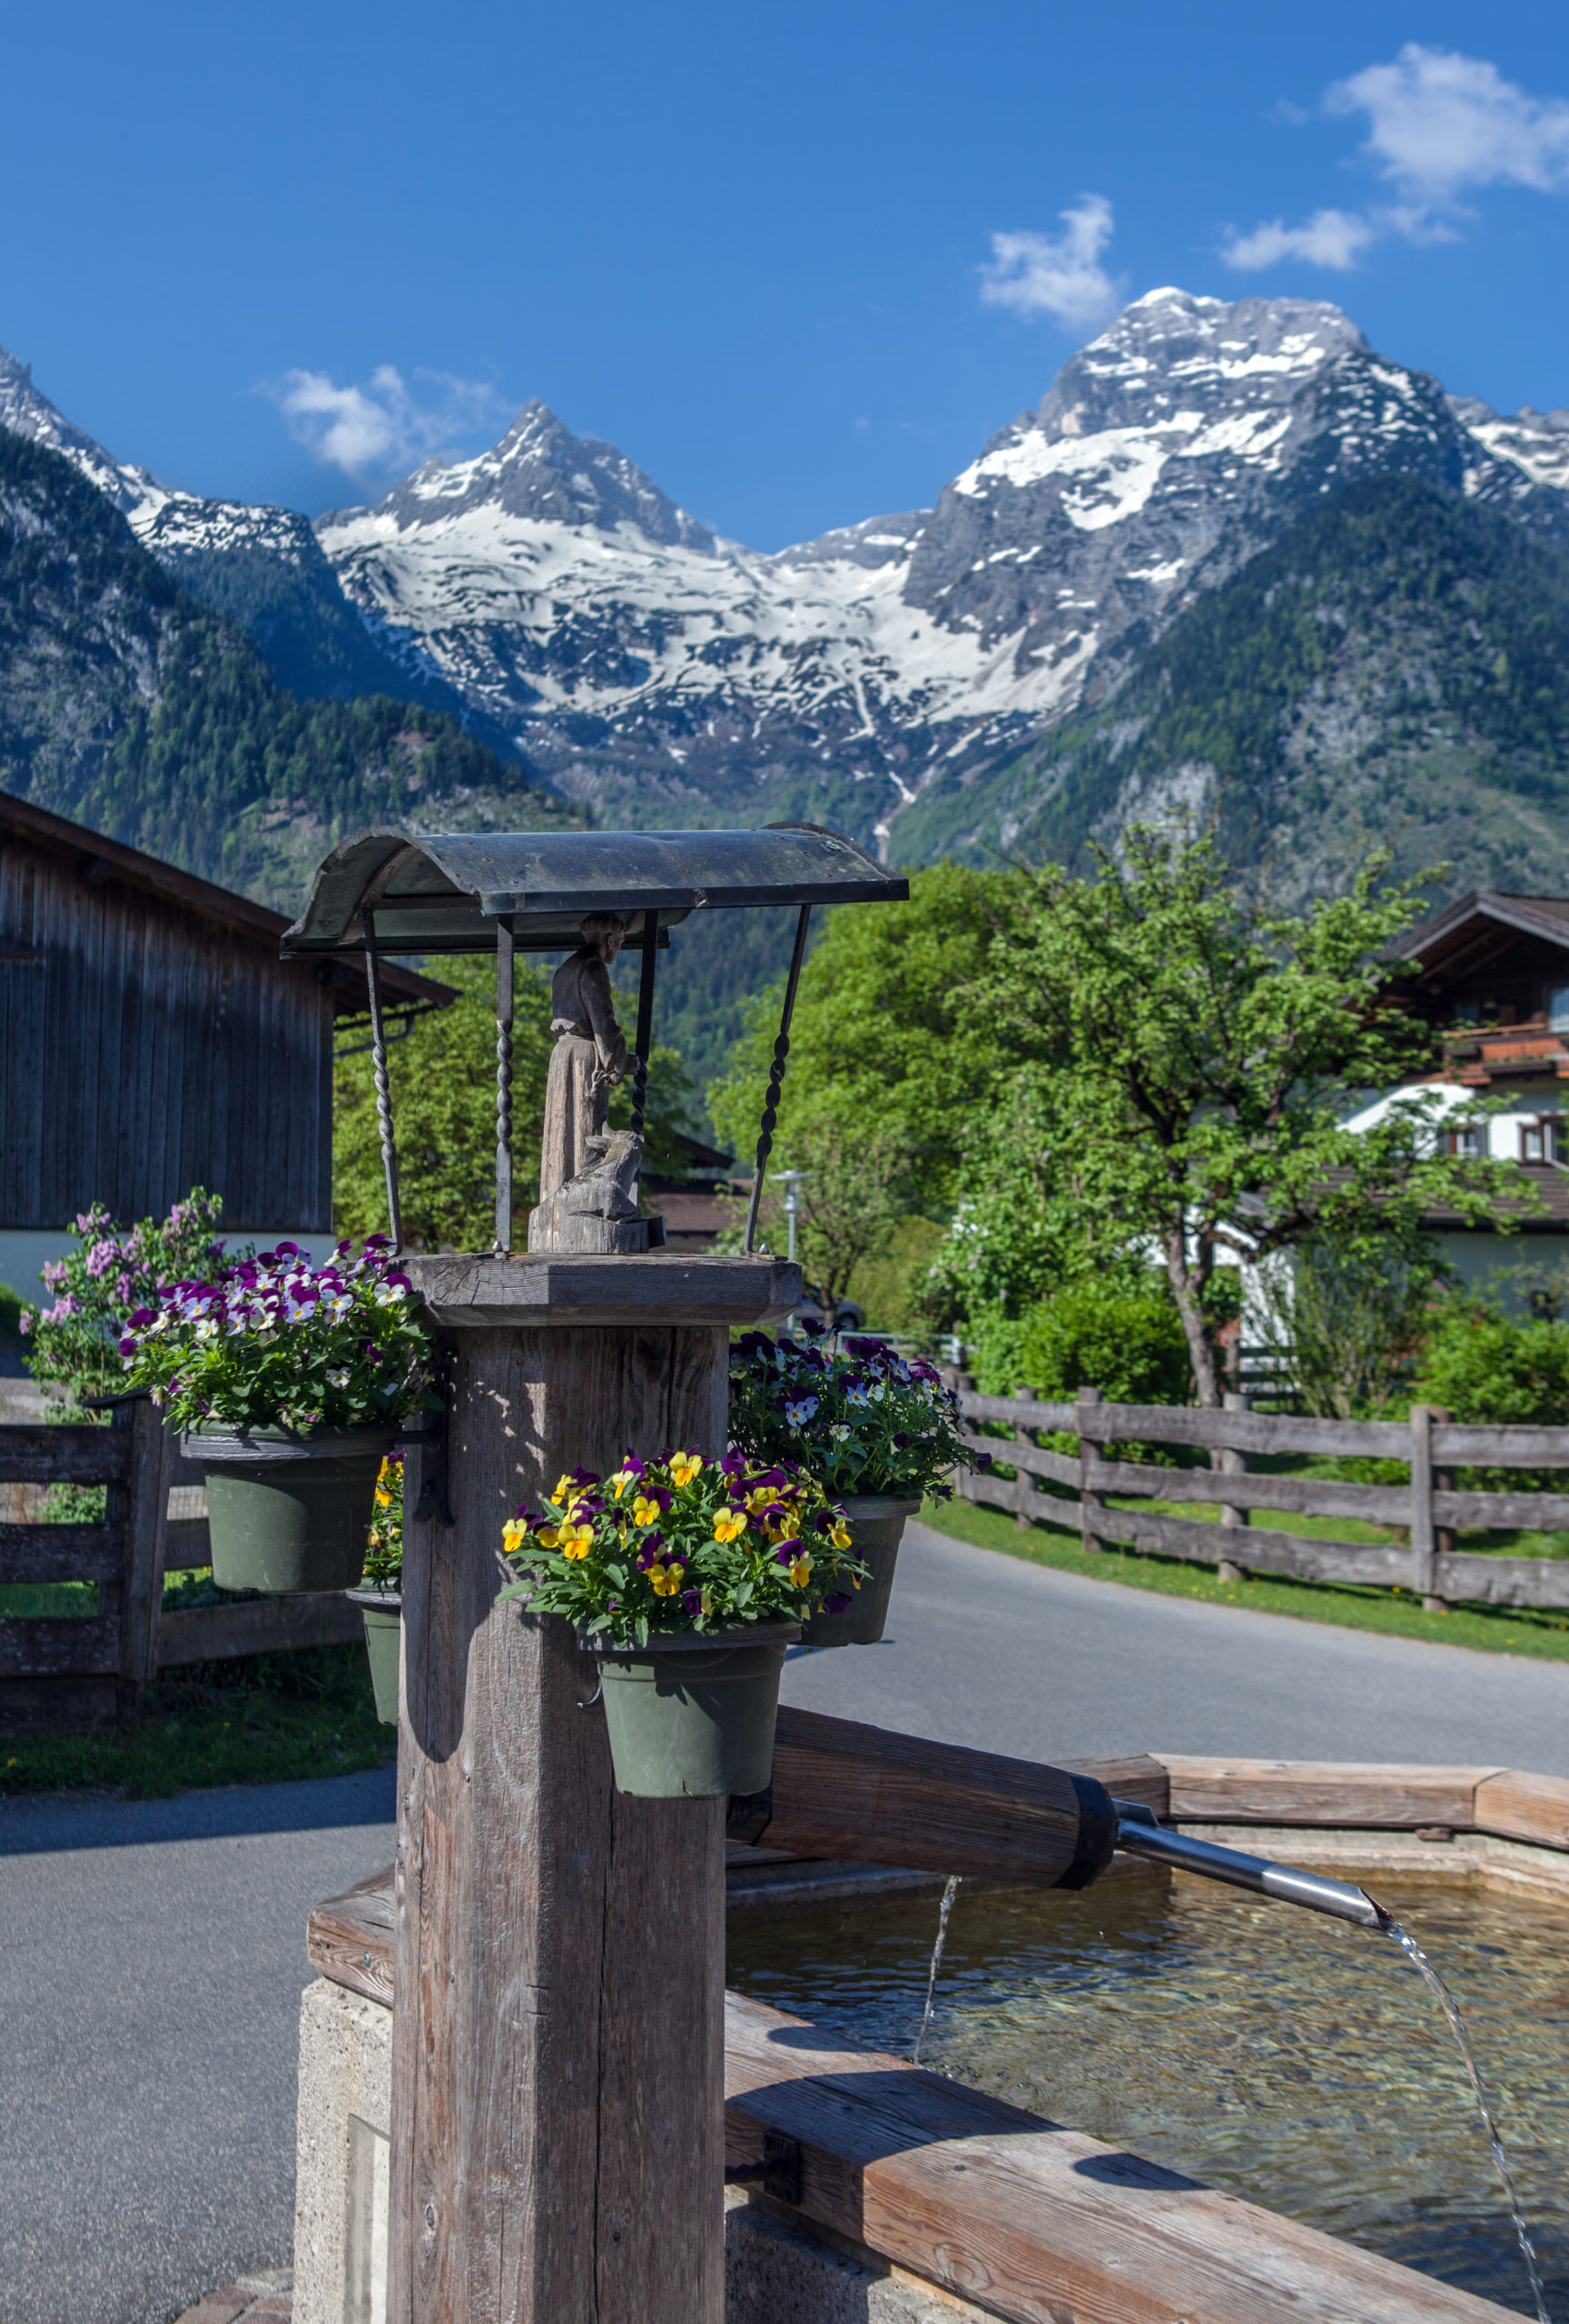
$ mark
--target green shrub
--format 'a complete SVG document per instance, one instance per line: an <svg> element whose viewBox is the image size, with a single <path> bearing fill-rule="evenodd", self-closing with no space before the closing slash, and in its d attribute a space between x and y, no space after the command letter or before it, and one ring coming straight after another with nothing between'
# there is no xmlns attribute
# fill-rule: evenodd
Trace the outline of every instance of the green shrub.
<svg viewBox="0 0 1569 2324"><path fill-rule="evenodd" d="M1030 1384L1047 1401L1070 1400L1083 1386L1099 1386L1105 1401L1130 1403L1186 1404L1191 1396L1191 1376L1185 1337L1174 1305L1161 1285L1131 1290L1087 1279L1071 1283L1016 1319L992 1309L981 1316L975 1342L977 1379L983 1393L1008 1394L1020 1384Z"/></svg>
<svg viewBox="0 0 1569 2324"><path fill-rule="evenodd" d="M1569 1425L1569 1324L1543 1320L1514 1320L1480 1300L1454 1297L1443 1301L1435 1313L1412 1393L1413 1400L1447 1408L1460 1423ZM1461 1489L1557 1489L1563 1472L1493 1468L1461 1471Z"/></svg>

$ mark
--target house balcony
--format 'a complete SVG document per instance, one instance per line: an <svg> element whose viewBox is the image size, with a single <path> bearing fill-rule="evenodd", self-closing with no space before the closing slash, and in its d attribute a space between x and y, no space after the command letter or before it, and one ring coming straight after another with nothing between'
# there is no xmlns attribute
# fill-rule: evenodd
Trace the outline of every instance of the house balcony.
<svg viewBox="0 0 1569 2324"><path fill-rule="evenodd" d="M1544 1016L1495 1028L1455 1030L1443 1036L1446 1077L1466 1087L1485 1088L1495 1081L1515 1078L1539 1078L1547 1074L1569 1080L1569 1029L1554 1029Z"/></svg>

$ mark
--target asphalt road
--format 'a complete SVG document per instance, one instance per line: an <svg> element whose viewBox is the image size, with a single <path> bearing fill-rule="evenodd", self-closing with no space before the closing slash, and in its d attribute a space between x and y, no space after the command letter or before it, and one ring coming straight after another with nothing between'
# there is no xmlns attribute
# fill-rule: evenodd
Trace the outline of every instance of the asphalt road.
<svg viewBox="0 0 1569 2324"><path fill-rule="evenodd" d="M291 2245L296 2027L307 1908L390 1857L393 1786L390 1773L135 1805L0 1803L0 2324L163 2324L185 2304L246 2269L289 2264ZM787 1700L1025 1757L1083 1757L1144 1748L1300 1758L1487 1762L1569 1775L1569 1668L1428 1646L1164 1598L1055 1573L911 1528L902 1552L888 1644L793 1661L784 1674Z"/></svg>

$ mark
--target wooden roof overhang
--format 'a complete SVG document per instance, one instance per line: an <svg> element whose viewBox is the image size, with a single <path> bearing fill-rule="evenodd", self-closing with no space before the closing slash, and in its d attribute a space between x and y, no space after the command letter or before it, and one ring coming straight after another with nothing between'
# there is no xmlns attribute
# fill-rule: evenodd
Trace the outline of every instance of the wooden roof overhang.
<svg viewBox="0 0 1569 2324"><path fill-rule="evenodd" d="M75 862L80 878L92 885L111 879L183 909L228 932L253 938L271 952L278 947L289 926L285 915L12 794L0 792L0 838L29 842ZM451 988L389 961L380 968L386 1001L396 1013L407 1016L446 1006L455 997ZM368 1015L369 993L363 960L349 953L331 974L335 1018L353 1019Z"/></svg>
<svg viewBox="0 0 1569 2324"><path fill-rule="evenodd" d="M1480 972L1522 937L1536 940L1565 954L1569 968L1569 899L1531 896L1474 889L1386 947L1386 958L1415 963L1424 978L1441 978L1446 982Z"/></svg>

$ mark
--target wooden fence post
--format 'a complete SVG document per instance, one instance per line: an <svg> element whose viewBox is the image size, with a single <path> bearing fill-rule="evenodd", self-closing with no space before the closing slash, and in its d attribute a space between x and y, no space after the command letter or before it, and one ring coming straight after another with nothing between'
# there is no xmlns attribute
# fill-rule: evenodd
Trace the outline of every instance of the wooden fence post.
<svg viewBox="0 0 1569 2324"><path fill-rule="evenodd" d="M1212 1469L1222 1473L1240 1474L1247 1473L1247 1454L1234 1448L1218 1447L1211 1453ZM1247 1527L1251 1520L1248 1509L1222 1504L1220 1512L1221 1529ZM1247 1569L1229 1558L1223 1557L1218 1561L1218 1576L1222 1581L1234 1582L1248 1579ZM1223 1394L1223 1408L1227 1411L1247 1412L1250 1407L1250 1400L1247 1392L1229 1391Z"/></svg>
<svg viewBox="0 0 1569 2324"><path fill-rule="evenodd" d="M1096 1530L1095 1516L1104 1507L1100 1496L1091 1489L1099 1457L1095 1444L1088 1433L1089 1408L1101 1403L1101 1391L1096 1387L1081 1387L1077 1393L1079 1433L1079 1477L1082 1549L1088 1551L1100 1552L1104 1545Z"/></svg>
<svg viewBox="0 0 1569 2324"><path fill-rule="evenodd" d="M1431 1433L1435 1425L1450 1423L1454 1414L1446 1408L1419 1405L1412 1408L1411 1496L1412 1590L1420 1597L1425 1611L1444 1611L1446 1601L1438 1590L1437 1557L1454 1551L1454 1529L1437 1527L1434 1521L1433 1492L1454 1491L1454 1473L1452 1470L1434 1471Z"/></svg>
<svg viewBox="0 0 1569 2324"><path fill-rule="evenodd" d="M109 1514L123 1524L123 1557L120 1587L117 1710L121 1719L135 1715L145 1688L157 1674L166 1525L174 1440L159 1407L143 1394L115 1404L111 1425L131 1432L131 1449L125 1484L108 1487Z"/></svg>
<svg viewBox="0 0 1569 2324"><path fill-rule="evenodd" d="M1436 1544L1432 1502L1434 1481L1432 1460L1432 1430L1435 1409L1425 1404L1415 1404L1410 1412L1410 1508L1411 1591L1420 1599L1426 1610L1433 1610L1442 1602L1434 1596Z"/></svg>
<svg viewBox="0 0 1569 2324"><path fill-rule="evenodd" d="M1021 1467L1017 1473L1015 1510L1017 1528L1026 1530L1031 1522L1031 1513L1026 1504L1032 1489L1029 1472ZM1033 1444L1032 1431L1021 1424L1015 1428L1015 1440L1021 1445ZM1030 1386L1016 1386L1013 1395L1017 1401L1032 1401L1036 1393Z"/></svg>

